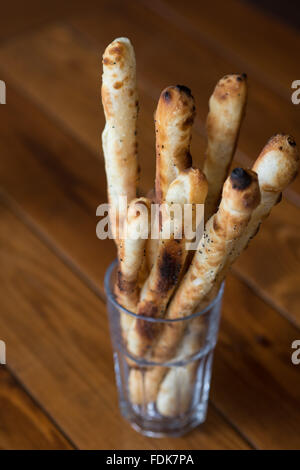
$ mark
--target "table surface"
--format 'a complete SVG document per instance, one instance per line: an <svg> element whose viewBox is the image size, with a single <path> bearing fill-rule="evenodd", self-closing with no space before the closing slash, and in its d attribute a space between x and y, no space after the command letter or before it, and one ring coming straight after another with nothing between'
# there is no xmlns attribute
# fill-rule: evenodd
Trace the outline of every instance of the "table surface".
<svg viewBox="0 0 300 470"><path fill-rule="evenodd" d="M219 339L215 356L210 404L206 423L183 438L171 439L149 439L138 434L119 416L103 288L104 272L116 253L113 242L96 239L96 207L106 200L106 186L100 137L104 122L100 98L101 54L114 37L129 36L136 50L140 99L139 145L142 174L141 185L145 191L153 187L155 163L153 113L161 90L168 85L179 83L190 87L196 99L197 111L192 147L195 165L202 163L205 146L204 124L210 95L218 79L228 72L248 72L250 88L247 114L242 130L235 163L250 166L270 136L279 131L291 132L300 142L300 107L291 103L291 83L300 77L299 57L300 37L295 30L251 6L235 0L200 2L173 0L62 2L55 0L48 3L31 0L16 7L15 1L7 2L5 14L0 17L0 78L6 82L7 104L0 106L0 298L0 338L7 343L7 366L0 366L0 448L85 449L277 449L300 448L300 367L291 363L292 342L300 337L300 254L299 233L300 180L296 179L249 248L241 257L228 277Z"/></svg>

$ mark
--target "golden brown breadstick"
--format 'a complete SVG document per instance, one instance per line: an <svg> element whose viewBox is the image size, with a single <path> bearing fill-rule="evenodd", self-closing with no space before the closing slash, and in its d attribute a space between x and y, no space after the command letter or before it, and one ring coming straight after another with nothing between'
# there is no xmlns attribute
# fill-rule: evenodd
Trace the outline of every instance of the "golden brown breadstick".
<svg viewBox="0 0 300 470"><path fill-rule="evenodd" d="M137 310L138 315L158 318L163 316L168 302L174 290L178 280L182 272L187 253L185 235L180 239L176 238L177 229L181 234L184 228L181 219L176 227L176 222L172 222L174 226L171 230L170 237L159 241L158 253L154 264L146 283L146 289L143 288L143 294ZM166 198L167 205L172 211L175 204L177 204L182 216L184 204L190 203L194 205L193 208L195 211L195 205L204 203L207 191L207 182L201 170L190 168L181 172L177 178L170 184ZM141 357L145 354L152 343L157 333L157 324L140 319L134 321L128 335L128 349L134 355Z"/></svg>
<svg viewBox="0 0 300 470"><path fill-rule="evenodd" d="M191 167L192 163L191 157L189 152L192 128L195 112L195 108L194 99L189 88L180 85L168 87L161 93L155 115L156 145L156 203L164 202L169 185L178 175L181 170Z"/></svg>
<svg viewBox="0 0 300 470"><path fill-rule="evenodd" d="M261 195L261 201L257 208L254 210L247 228L240 239L237 242L229 254L221 272L219 273L216 285L210 297L214 296L227 273L230 267L241 253L248 245L252 238L257 234L261 224L265 218L269 215L274 205L281 201L281 192L291 183L298 173L299 165L299 156L295 140L292 136L285 134L277 134L271 138L265 146L255 162L252 169L258 174L259 183Z"/></svg>
<svg viewBox="0 0 300 470"><path fill-rule="evenodd" d="M212 95L209 101L209 111L206 124L207 138L207 147L203 170L207 178L209 188L205 208L205 219L207 220L216 212L220 198L223 184L227 176L228 170L234 154L237 143L240 128L245 111L247 96L247 79L245 74L231 74L224 77L218 82Z"/></svg>
<svg viewBox="0 0 300 470"><path fill-rule="evenodd" d="M207 222L204 233L194 257L193 261L182 281L167 310L166 318L173 319L190 315L212 288L217 276L225 261L227 253L231 251L233 245L245 229L250 219L251 214L260 201L259 187L256 173L237 168L231 174L224 185L221 203L217 213ZM151 360L158 362L163 362L172 358L178 346L185 329L184 321L171 324L164 324L160 335L151 355ZM156 367L147 372L144 379L149 388L145 393L151 400L155 399L160 383L166 372L163 367ZM134 388L139 389L137 372L133 381L130 377L129 385L133 399L141 398L134 393ZM150 377L146 377L148 373Z"/></svg>
<svg viewBox="0 0 300 470"><path fill-rule="evenodd" d="M167 372L160 385L156 401L156 406L159 413L164 416L169 417L177 416L180 414L184 414L189 408L195 388L195 381L199 360L194 360L185 365L179 366L175 366L165 369ZM181 343L177 354L176 355L176 360L182 359L183 361L196 354L199 350L199 345L201 341L201 330L197 329L188 328Z"/></svg>
<svg viewBox="0 0 300 470"><path fill-rule="evenodd" d="M141 369L131 369L129 377L129 390L132 403L140 405L157 401L159 389L164 377L170 376L167 382L164 390L164 394L168 393L173 395L171 398L172 402L163 410L164 397L161 393L161 404L157 403L159 410L163 414L168 415L169 410L174 410L174 415L178 407L178 397L177 395L178 387L180 387L180 394L182 397L180 407L182 409L189 404L194 376L197 363L192 362L188 367L187 370L183 370L186 366L170 368L157 366L143 370ZM189 328L185 335L176 352L176 358L172 358L172 361L176 359L176 361L185 360L199 350L199 344L201 336L201 327L197 325L193 328ZM172 392L168 391L169 384L175 387ZM181 371L177 374L172 373L173 369ZM178 384L177 377L182 382L182 386ZM182 395L184 391L186 396Z"/></svg>
<svg viewBox="0 0 300 470"><path fill-rule="evenodd" d="M118 276L115 288L115 293L118 303L128 310L134 312L136 311L139 297L139 272L143 261L146 241L149 234L150 212L150 201L146 198L142 197L132 200L129 205L126 220L126 231L124 239L119 240L118 254L119 254ZM125 336L132 322L133 317L123 314L121 317L121 325Z"/></svg>
<svg viewBox="0 0 300 470"><path fill-rule="evenodd" d="M252 169L258 174L259 183L261 194L261 202L252 215L246 232L238 243L239 248L239 252L246 247L249 241L257 232L261 223L270 213L273 206L278 203L281 196L282 191L294 180L298 173L299 167L299 155L295 140L292 136L284 134L277 134L270 139L255 162Z"/></svg>
<svg viewBox="0 0 300 470"><path fill-rule="evenodd" d="M117 221L123 222L123 214L119 212L120 196L126 196L128 203L136 197L136 189L138 177L137 148L137 140L136 136L137 130L138 98L136 84L136 67L134 51L130 41L126 38L117 38L106 49L103 56L102 99L105 114L106 124L102 136L102 140L106 171L109 202L117 214ZM112 218L111 222L113 234L117 240L118 237L117 228Z"/></svg>
<svg viewBox="0 0 300 470"><path fill-rule="evenodd" d="M146 264L149 271L150 272L154 264L158 249L158 244L159 242L158 237L153 236L155 237L149 237L146 243ZM155 190L154 188L148 192L147 197L151 200L151 204L153 204L152 208L153 208L155 204L156 204L157 216L157 232L159 229L159 207L156 203L156 199ZM155 224L155 214L153 210L153 214L151 216L151 224L153 224L153 230L154 232Z"/></svg>

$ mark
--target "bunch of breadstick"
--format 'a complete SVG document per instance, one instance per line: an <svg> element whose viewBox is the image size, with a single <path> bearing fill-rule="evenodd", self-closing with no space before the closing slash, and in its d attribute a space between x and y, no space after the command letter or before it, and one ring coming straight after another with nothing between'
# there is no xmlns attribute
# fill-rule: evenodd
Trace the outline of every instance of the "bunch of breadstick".
<svg viewBox="0 0 300 470"><path fill-rule="evenodd" d="M195 110L195 102L190 89L184 86L169 86L161 93L155 113L156 153L156 167L155 190L146 197L141 197L138 188L139 172L137 135L138 101L135 54L130 41L125 38L118 38L107 47L103 56L102 97L106 123L102 136L109 202L116 216L111 222L118 253L118 271L115 287L115 295L119 304L137 315L131 316L121 313L122 337L128 351L133 358L144 358L160 364L175 357L183 357L197 351L201 330L196 320L185 329L182 322L165 323L149 322L139 317L174 319L187 317L215 297L230 267L256 234L262 222L281 199L282 192L294 179L298 171L299 159L295 141L292 136L281 133L271 137L250 169L236 168L229 173L247 103L247 76L243 74L229 74L219 80L209 101L209 110L206 123L207 147L202 170L193 166L190 147ZM192 363L180 368L180 372L159 365L142 369L129 359L130 372L128 386L131 402L136 405L155 402L160 415L171 417L184 412L189 408L195 377L195 367ZM119 232L119 223L125 223L129 233L139 225L149 233L149 224L141 216L140 205L150 214L152 204L172 206L175 202L179 206L204 204L205 223L203 235L196 249L192 251L187 250L185 227L170 223L171 230L166 237L162 229L158 238L122 237ZM120 196L126 196L128 205L125 209L120 205ZM178 240L176 234L179 227L183 236ZM178 406L178 393L181 398Z"/></svg>

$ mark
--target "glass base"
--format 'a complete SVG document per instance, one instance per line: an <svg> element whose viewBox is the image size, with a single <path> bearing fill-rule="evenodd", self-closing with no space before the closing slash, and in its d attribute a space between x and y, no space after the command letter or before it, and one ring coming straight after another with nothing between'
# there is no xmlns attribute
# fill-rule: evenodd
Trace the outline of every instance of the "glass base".
<svg viewBox="0 0 300 470"><path fill-rule="evenodd" d="M153 404L147 406L147 417L145 417L144 409L143 411L140 406L133 406L120 402L120 410L123 417L130 423L134 430L148 437L152 437L156 438L163 437L179 437L186 434L198 426L204 423L206 418L207 404L198 405L197 408L191 411L186 415L179 416L178 418L163 418L155 409Z"/></svg>

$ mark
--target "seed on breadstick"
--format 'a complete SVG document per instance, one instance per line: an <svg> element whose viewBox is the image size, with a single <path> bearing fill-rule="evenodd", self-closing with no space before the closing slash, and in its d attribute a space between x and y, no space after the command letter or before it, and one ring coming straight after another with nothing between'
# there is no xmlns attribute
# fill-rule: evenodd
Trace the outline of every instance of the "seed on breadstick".
<svg viewBox="0 0 300 470"><path fill-rule="evenodd" d="M209 101L209 111L206 124L207 138L207 147L203 170L207 178L209 189L206 202L205 213L205 219L207 220L216 212L222 191L223 184L227 176L230 165L236 148L239 132L245 111L247 98L247 78L245 74L231 74L224 77L218 82L212 95Z"/></svg>
<svg viewBox="0 0 300 470"><path fill-rule="evenodd" d="M106 123L102 136L102 140L106 171L109 202L117 215L117 225L112 219L112 230L116 240L118 238L117 227L118 222L122 223L124 214L119 211L120 196L126 196L128 203L136 197L136 190L138 178L137 145L137 131L138 97L136 83L136 66L134 50L128 38L117 38L106 49L103 56L102 97Z"/></svg>
<svg viewBox="0 0 300 470"><path fill-rule="evenodd" d="M218 211L206 224L203 236L195 253L193 261L177 290L167 310L165 318L170 319L185 317L192 314L201 301L213 287L215 280L225 261L227 253L231 250L233 245L246 228L252 213L259 203L260 197L257 175L252 171L238 168L233 171L224 184L222 199ZM161 325L161 332L152 350L151 359L155 362L164 362L170 360L174 355L186 328L183 321L174 323ZM155 367L145 372L144 383L144 395L154 400L158 391L161 381L168 370L162 367ZM138 381L143 378L136 372L134 378L129 378L130 390L141 389Z"/></svg>
<svg viewBox="0 0 300 470"><path fill-rule="evenodd" d="M178 175L180 171L191 167L192 163L190 152L190 145L192 128L195 112L195 106L194 99L189 88L180 85L168 87L161 93L155 115L156 145L156 202L161 203L165 201L166 196L169 185Z"/></svg>
<svg viewBox="0 0 300 470"><path fill-rule="evenodd" d="M170 237L159 241L158 253L154 264L146 283L146 287L143 291L142 297L137 310L138 315L156 318L163 317L168 302L174 290L182 272L187 254L185 233L180 239L176 234L178 230L181 235L184 229L182 213L185 204L189 203L193 205L193 209L195 212L195 205L204 203L207 191L207 182L201 170L190 168L181 172L177 178L170 184L166 198L166 207L170 207L171 230ZM140 357L144 355L148 350L156 336L159 325L140 319L136 319L130 329L128 336L128 350L134 355ZM181 220L172 219L172 209L175 203L180 210Z"/></svg>
<svg viewBox="0 0 300 470"><path fill-rule="evenodd" d="M120 239L118 251L119 256L118 275L115 287L115 293L118 303L128 310L134 312L136 311L139 297L139 274L145 255L145 247L147 238L149 235L150 209L150 202L147 198L141 197L131 201L128 208L125 228L124 239ZM132 322L133 317L122 313L121 318L121 325L125 337Z"/></svg>

